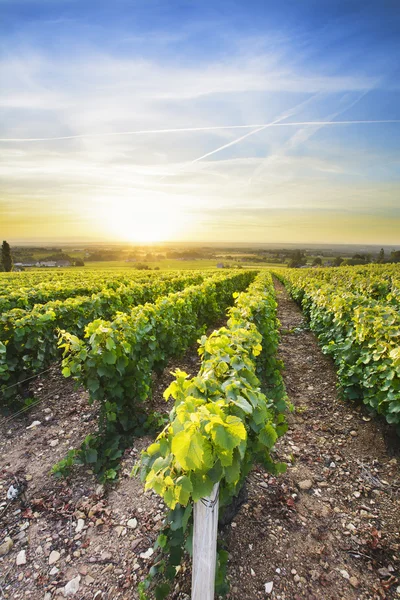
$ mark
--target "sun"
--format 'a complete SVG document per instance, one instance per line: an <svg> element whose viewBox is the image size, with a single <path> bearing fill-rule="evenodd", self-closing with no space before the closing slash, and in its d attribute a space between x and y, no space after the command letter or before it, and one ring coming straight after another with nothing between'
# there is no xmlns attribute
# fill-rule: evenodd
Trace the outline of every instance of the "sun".
<svg viewBox="0 0 400 600"><path fill-rule="evenodd" d="M187 217L171 206L167 207L165 202L153 201L144 202L139 205L129 199L118 198L109 201L98 216L102 222L102 228L106 230L109 236L120 241L127 242L148 243L174 240L182 234L187 224Z"/></svg>

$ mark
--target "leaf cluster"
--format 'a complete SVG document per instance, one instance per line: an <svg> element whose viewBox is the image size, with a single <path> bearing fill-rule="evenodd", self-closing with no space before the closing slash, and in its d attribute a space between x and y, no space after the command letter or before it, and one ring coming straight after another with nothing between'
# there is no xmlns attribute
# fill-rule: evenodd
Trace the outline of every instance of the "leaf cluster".
<svg viewBox="0 0 400 600"><path fill-rule="evenodd" d="M210 494L215 484L219 483L220 505L223 509L239 491L246 476L255 462L262 463L269 471L277 474L286 470L286 465L274 461L272 453L275 441L288 430L284 413L287 407L283 385L279 386L274 398L265 396L256 373L263 368L259 358L264 358L266 371L273 376L278 369L268 352L276 352L277 337L273 333L277 329L276 304L269 296L274 293L270 273L261 273L245 293L237 294L235 307L231 309L227 326L201 338L199 352L202 358L201 368L197 376L190 378L184 371L176 370L174 380L164 393L166 399L172 396L175 401L168 425L142 455L133 473L139 472L146 490L151 489L161 496L172 512L178 511L189 519L191 512L191 504ZM171 549L169 534L172 524L177 529L176 523L169 512L168 522L163 531L163 551L166 555ZM226 590L223 574L226 557L223 553L218 557L221 568L218 572L220 590ZM263 339L267 340L267 351L263 352ZM151 576L145 583L150 586Z"/></svg>
<svg viewBox="0 0 400 600"><path fill-rule="evenodd" d="M63 374L67 377L71 376L89 391L90 402L99 402L99 429L95 444L99 459L102 463L101 476L108 469L105 451L113 437L118 437L122 448L138 425L138 420L143 417L145 402L151 394L153 371L163 371L169 358L181 356L206 328L223 315L227 307L233 300L233 292L238 289L244 289L256 275L251 271L218 273L197 285L189 286L181 291L160 297L155 303L142 305L132 309L130 313L118 313L113 321L95 320L86 326L85 340L66 332L62 332L60 346L64 349Z"/></svg>
<svg viewBox="0 0 400 600"><path fill-rule="evenodd" d="M99 318L106 319L112 318L117 312L126 312L131 310L133 306L155 301L161 296L184 289L185 286L201 283L204 279L200 274L191 273L183 275L154 278L150 281L139 282L135 280L115 287L115 281L98 292L85 296L77 296L72 298L52 300L43 304L36 303L32 308L14 308L1 314L0 319L0 341L3 351L0 355L0 385L3 389L5 401L14 400L19 391L18 386L6 389L24 379L42 370L60 357L60 350L58 346L58 329L67 330L69 334L79 336L83 335L85 327L92 321ZM63 287L59 284L49 283L41 291L45 297L49 294L57 295ZM10 302L15 296L9 294ZM21 305L25 301L21 297ZM14 293L18 297L18 290Z"/></svg>
<svg viewBox="0 0 400 600"><path fill-rule="evenodd" d="M293 297L300 302L310 322L311 329L316 333L325 353L331 355L336 364L339 381L344 397L353 400L360 400L373 411L384 416L388 423L396 425L400 433L400 362L399 357L400 335L399 293L400 287L400 269L398 265L379 265L375 264L356 268L320 269L316 272L288 272L277 274L288 287Z"/></svg>

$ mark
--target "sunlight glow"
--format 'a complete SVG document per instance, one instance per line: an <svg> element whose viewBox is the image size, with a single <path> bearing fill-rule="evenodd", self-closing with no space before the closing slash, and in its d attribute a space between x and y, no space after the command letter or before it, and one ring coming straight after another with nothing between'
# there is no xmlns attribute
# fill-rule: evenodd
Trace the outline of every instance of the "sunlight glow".
<svg viewBox="0 0 400 600"><path fill-rule="evenodd" d="M107 201L98 215L102 229L106 232L107 236L125 242L131 242L146 243L164 241L178 238L182 236L188 223L188 216L181 213L175 208L162 203L159 199L153 199L148 202L144 200L140 206L130 199L123 198L107 199Z"/></svg>

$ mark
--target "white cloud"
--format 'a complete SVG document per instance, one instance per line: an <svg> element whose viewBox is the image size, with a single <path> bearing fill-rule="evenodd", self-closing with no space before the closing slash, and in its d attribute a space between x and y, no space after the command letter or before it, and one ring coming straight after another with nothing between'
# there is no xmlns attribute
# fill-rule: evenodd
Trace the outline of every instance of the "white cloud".
<svg viewBox="0 0 400 600"><path fill-rule="evenodd" d="M213 210L221 208L227 227L240 227L237 213L229 218L229 208L236 204L243 213L245 222L253 218L254 228L262 210L292 210L299 207L320 210L333 203L344 210L350 201L372 207L383 198L378 187L354 188L337 186L339 177L352 177L365 166L366 155L353 156L351 148L343 147L340 156L329 154L329 147L315 149L310 136L322 128L271 128L249 135L226 130L126 137L90 138L1 147L3 151L0 168L6 204L10 198L28 215L33 206L50 219L58 202L77 220L82 213L85 219L99 207L105 215L115 204L140 206L144 203L156 211L168 203L171 213L197 215L203 211L205 224L215 223ZM2 86L0 105L6 118L1 119L1 137L42 137L146 129L159 129L270 122L286 116L299 121L341 114L377 82L367 74L337 75L327 67L325 74L303 67L300 57L288 58L284 48L287 40L283 38L268 46L257 40L252 44L237 44L236 50L225 60L204 60L190 66L171 59L122 58L85 47L68 58L45 56L28 47L16 46L0 63Z"/></svg>

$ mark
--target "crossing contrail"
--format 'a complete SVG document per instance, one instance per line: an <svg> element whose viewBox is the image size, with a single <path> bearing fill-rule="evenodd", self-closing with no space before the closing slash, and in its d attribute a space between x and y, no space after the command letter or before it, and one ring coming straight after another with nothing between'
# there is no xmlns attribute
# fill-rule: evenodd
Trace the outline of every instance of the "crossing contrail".
<svg viewBox="0 0 400 600"><path fill-rule="evenodd" d="M0 143L34 142L55 141L104 137L113 137L135 135L166 134L173 133L181 133L200 132L241 129L258 129L260 130L271 127L319 126L349 125L366 124L400 124L400 119L383 119L381 120L352 120L330 121L312 121L290 122L275 122L254 124L199 127L158 129L144 130L137 130L118 132L91 133L66 136L27 138L0 138Z"/></svg>
<svg viewBox="0 0 400 600"><path fill-rule="evenodd" d="M158 180L161 181L169 177L178 175L182 171L188 167L200 161L225 149L232 146L253 135L260 132L268 127L270 127L287 118L286 116L283 116L268 124L263 125L249 132L244 135L229 142L209 152L186 163L172 173L163 176Z"/></svg>
<svg viewBox="0 0 400 600"><path fill-rule="evenodd" d="M260 174L267 166L269 164L280 155L284 155L286 149L292 149L311 138L316 133L324 127L332 123L338 123L338 120L341 115L353 107L372 90L370 89L364 91L348 104L332 114L326 117L322 125L317 123L314 127L307 128L307 126L298 130L280 149L280 150L277 154L266 157L254 171L248 182L251 184L252 180Z"/></svg>

